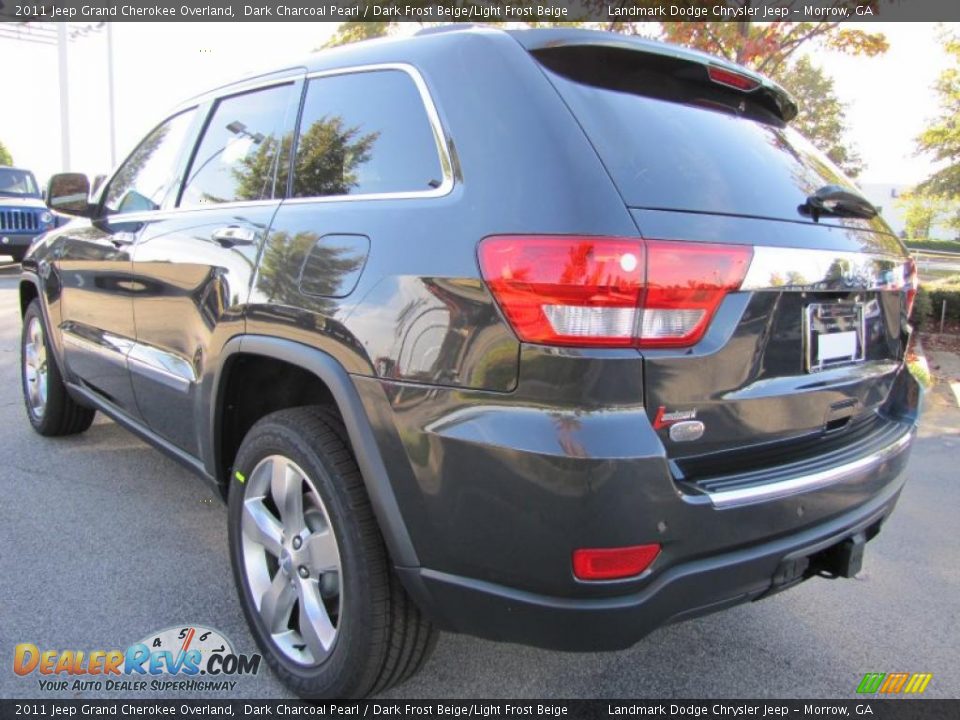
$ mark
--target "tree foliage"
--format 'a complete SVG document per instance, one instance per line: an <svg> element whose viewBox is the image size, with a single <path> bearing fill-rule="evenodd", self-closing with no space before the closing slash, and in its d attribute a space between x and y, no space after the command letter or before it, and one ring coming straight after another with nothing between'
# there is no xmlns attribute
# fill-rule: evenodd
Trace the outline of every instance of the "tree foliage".
<svg viewBox="0 0 960 720"><path fill-rule="evenodd" d="M799 49L819 43L822 47L854 55L874 56L887 52L889 45L883 33L872 33L846 27L841 22L781 22L685 21L655 23L660 27L656 34L660 39L713 54L774 77L781 72ZM398 21L378 22L344 22L324 47L330 47L387 35ZM650 23L615 20L603 25L606 30L630 35L649 34ZM714 5L748 7L754 0L677 0L676 4L709 9ZM875 8L878 0L832 0L831 8L847 8L852 15L854 6L870 5ZM595 25L597 23L573 22L534 21L521 24L534 27ZM418 2L414 0L409 4L452 5L459 7L472 4L482 7L500 4L496 2ZM582 0L583 7L602 14L610 3L605 0ZM623 0L616 5L643 5L645 0ZM799 1L793 0L784 6L790 8ZM420 23L425 26L443 23Z"/></svg>
<svg viewBox="0 0 960 720"><path fill-rule="evenodd" d="M357 185L359 180L358 170L370 159L372 149L379 137L379 132L361 134L359 127L345 127L342 117L335 116L321 118L302 131L297 145L293 193L294 197L337 195L349 194ZM254 200L272 196L271 188L274 183L280 188L286 188L288 180L288 159L292 144L292 136L288 134L279 142L274 138L267 138L258 146L257 151L243 158L232 171L237 187L237 199Z"/></svg>
<svg viewBox="0 0 960 720"><path fill-rule="evenodd" d="M0 140L0 165L4 165L13 166L13 160L12 156L4 144Z"/></svg>
<svg viewBox="0 0 960 720"><path fill-rule="evenodd" d="M397 22L389 21L366 22L360 21L348 21L340 24L333 36L322 47L328 48L365 40L386 36Z"/></svg>
<svg viewBox="0 0 960 720"><path fill-rule="evenodd" d="M321 314L329 313L336 305L329 297L336 292L344 276L356 271L363 263L365 258L356 254L351 248L318 243L320 237L318 233L306 231L292 235L284 231L271 233L270 241L266 246L257 279L257 289L269 302L302 307ZM306 296L301 292L301 277L305 271L309 273L310 288L314 294ZM304 263L309 253L310 257L308 268L304 271Z"/></svg>
<svg viewBox="0 0 960 720"><path fill-rule="evenodd" d="M775 79L794 94L800 107L800 114L793 124L849 176L856 177L865 167L858 153L846 140L847 130L844 106L836 95L833 80L805 57L798 56L798 51L818 47L855 55L875 56L887 52L889 45L884 35L847 27L839 22L782 22L686 21L658 23L658 39L703 51L749 67ZM396 22L389 21L372 23L343 22L327 46L387 35ZM604 25L607 30L631 35L648 34L651 23L623 21L613 21ZM753 0L678 0L677 4L709 9L714 5L749 7ZM832 0L830 7L847 9L852 16L856 5L869 5L876 11L877 0ZM605 12L606 0L584 0L582 4L599 12ZM529 26L560 26L583 25L587 23L551 22L530 22ZM620 5L643 5L645 0L621 0ZM960 153L960 127L957 131L957 149ZM786 7L791 8L796 2L788 2ZM956 99L960 108L960 93Z"/></svg>
<svg viewBox="0 0 960 720"><path fill-rule="evenodd" d="M848 132L845 114L845 106L836 95L833 80L805 55L790 65L777 80L793 94L800 108L798 116L790 123L825 154L850 177L856 177L863 170L864 165L858 153L847 138Z"/></svg>
<svg viewBox="0 0 960 720"><path fill-rule="evenodd" d="M266 137L258 144L256 152L246 155L231 172L236 183L235 195L237 200L256 200L273 197L273 185L286 189L289 152L292 145L292 134L287 134L279 142L275 136Z"/></svg>
<svg viewBox="0 0 960 720"><path fill-rule="evenodd" d="M768 23L740 22L708 22L690 21L686 22L661 23L662 39L709 53L749 67L769 76L777 76L782 73L793 56L802 48L817 44L825 48L855 55L875 56L886 52L889 45L884 35L845 27L839 22L776 22ZM837 8L846 7L852 14L854 5L877 4L842 0L834 0L830 5ZM752 0L740 0L736 5L749 6ZM618 30L619 23L613 23L611 29ZM786 7L796 4L791 1Z"/></svg>
<svg viewBox="0 0 960 720"><path fill-rule="evenodd" d="M919 191L902 193L896 204L903 210L907 240L918 241L933 239L944 230L960 231L960 216L956 202L948 198Z"/></svg>
<svg viewBox="0 0 960 720"><path fill-rule="evenodd" d="M370 159L371 150L379 137L379 132L361 134L359 127L345 127L341 117L336 116L315 121L299 138L295 165L294 196L341 195L350 193L358 184L358 169Z"/></svg>
<svg viewBox="0 0 960 720"><path fill-rule="evenodd" d="M944 47L952 60L952 65L942 72L934 87L939 99L939 114L917 138L917 150L944 165L917 187L919 191L928 195L960 198L960 40L954 35L945 35L943 39Z"/></svg>

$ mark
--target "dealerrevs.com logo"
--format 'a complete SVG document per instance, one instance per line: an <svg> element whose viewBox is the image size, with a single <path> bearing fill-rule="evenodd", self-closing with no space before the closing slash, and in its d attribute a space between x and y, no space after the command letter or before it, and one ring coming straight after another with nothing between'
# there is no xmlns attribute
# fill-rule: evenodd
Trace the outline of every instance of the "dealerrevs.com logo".
<svg viewBox="0 0 960 720"><path fill-rule="evenodd" d="M237 683L232 677L258 674L261 660L260 654L236 654L229 640L217 630L196 625L166 628L124 649L105 650L43 649L32 643L19 643L14 650L13 671L20 676L37 676L40 691L208 691L215 690L232 691Z"/></svg>

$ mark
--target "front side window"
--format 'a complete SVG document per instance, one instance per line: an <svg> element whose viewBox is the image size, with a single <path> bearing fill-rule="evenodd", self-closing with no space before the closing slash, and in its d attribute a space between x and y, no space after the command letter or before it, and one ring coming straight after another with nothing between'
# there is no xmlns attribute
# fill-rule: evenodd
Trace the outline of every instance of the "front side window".
<svg viewBox="0 0 960 720"><path fill-rule="evenodd" d="M157 210L161 205L168 191L176 179L181 150L194 115L195 110L189 110L171 118L153 130L140 144L123 164L111 181L106 193L105 206L110 213L117 214Z"/></svg>
<svg viewBox="0 0 960 720"><path fill-rule="evenodd" d="M441 186L443 175L436 140L420 94L413 80L407 73L397 70L381 70L315 78L309 82L297 143L293 187L293 197L307 197L427 191Z"/></svg>
<svg viewBox="0 0 960 720"><path fill-rule="evenodd" d="M288 125L287 116L294 86L288 83L221 99L214 110L188 172L180 202L182 208L229 202L263 200L283 195L286 176L277 182L277 169L289 156L291 134L283 134Z"/></svg>

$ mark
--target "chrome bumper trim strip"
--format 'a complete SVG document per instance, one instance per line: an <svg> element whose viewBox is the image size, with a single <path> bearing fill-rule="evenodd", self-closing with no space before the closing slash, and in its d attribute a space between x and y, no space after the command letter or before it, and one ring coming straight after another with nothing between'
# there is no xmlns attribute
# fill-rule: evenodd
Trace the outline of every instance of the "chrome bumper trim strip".
<svg viewBox="0 0 960 720"><path fill-rule="evenodd" d="M856 475L876 468L908 447L912 440L915 431L911 430L889 445L865 457L823 471L791 478L776 482L744 488L707 493L712 505L717 508L729 508L783 498L821 488L850 479Z"/></svg>

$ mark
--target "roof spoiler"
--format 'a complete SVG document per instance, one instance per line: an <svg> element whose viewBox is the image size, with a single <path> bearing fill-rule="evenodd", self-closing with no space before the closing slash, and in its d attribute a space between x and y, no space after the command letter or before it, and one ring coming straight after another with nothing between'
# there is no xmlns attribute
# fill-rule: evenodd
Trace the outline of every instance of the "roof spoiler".
<svg viewBox="0 0 960 720"><path fill-rule="evenodd" d="M560 48L591 47L625 50L674 61L682 65L696 65L704 68L703 81L716 83L733 90L764 99L765 105L775 112L782 121L788 122L795 118L798 112L797 104L785 89L771 80L749 69L715 56L674 45L609 32L573 30L533 29L508 31L526 50L532 53Z"/></svg>

